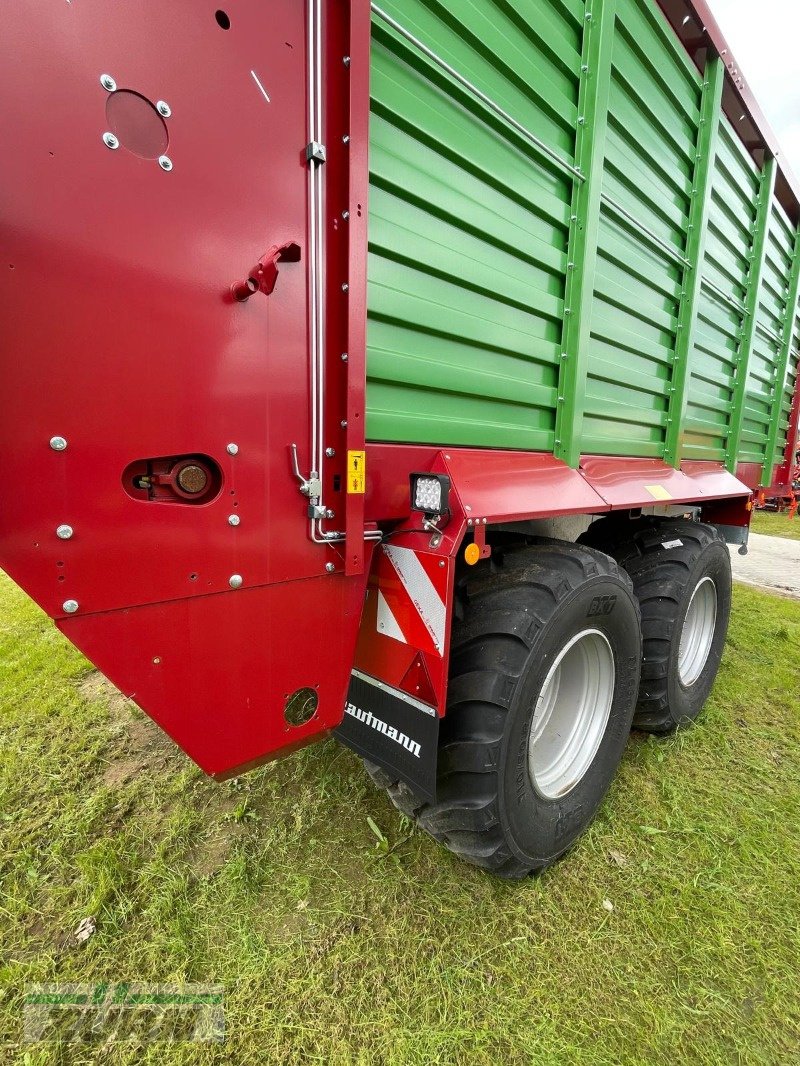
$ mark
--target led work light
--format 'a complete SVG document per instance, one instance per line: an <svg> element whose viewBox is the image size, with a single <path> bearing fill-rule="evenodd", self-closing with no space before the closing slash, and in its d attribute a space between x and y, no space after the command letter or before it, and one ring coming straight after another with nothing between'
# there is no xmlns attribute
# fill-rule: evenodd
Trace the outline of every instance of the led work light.
<svg viewBox="0 0 800 1066"><path fill-rule="evenodd" d="M411 506L413 510L420 511L430 516L439 516L447 514L449 509L449 495L451 484L450 478L446 475L432 474L411 474Z"/></svg>

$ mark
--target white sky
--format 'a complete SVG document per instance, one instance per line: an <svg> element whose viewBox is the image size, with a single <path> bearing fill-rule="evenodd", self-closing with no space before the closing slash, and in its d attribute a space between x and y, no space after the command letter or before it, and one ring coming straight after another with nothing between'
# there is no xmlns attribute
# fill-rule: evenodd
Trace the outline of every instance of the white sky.
<svg viewBox="0 0 800 1066"><path fill-rule="evenodd" d="M741 72L754 94L778 138L782 152L795 174L800 178L800 0L709 0L709 6L729 44Z"/></svg>

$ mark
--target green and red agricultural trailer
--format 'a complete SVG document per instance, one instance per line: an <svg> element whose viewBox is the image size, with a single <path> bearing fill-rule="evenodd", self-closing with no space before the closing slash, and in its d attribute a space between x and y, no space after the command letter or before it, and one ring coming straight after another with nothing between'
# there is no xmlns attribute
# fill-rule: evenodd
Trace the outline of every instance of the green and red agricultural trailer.
<svg viewBox="0 0 800 1066"><path fill-rule="evenodd" d="M2 53L2 317L0 562L90 660L211 775L222 779L332 732L362 755L398 807L458 855L508 878L553 862L587 826L611 781L633 726L665 734L696 717L712 686L724 645L732 592L727 542L745 549L753 490L787 486L798 425L799 190L705 2L686 0L248 0L49 3L19 0L5 11Z"/></svg>

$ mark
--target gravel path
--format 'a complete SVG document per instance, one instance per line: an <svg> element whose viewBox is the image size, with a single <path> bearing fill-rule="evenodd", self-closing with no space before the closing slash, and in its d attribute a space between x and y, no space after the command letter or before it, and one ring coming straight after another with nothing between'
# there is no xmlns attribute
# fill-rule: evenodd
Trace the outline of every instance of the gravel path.
<svg viewBox="0 0 800 1066"><path fill-rule="evenodd" d="M747 556L739 556L737 546L729 546L734 578L738 580L773 592L777 592L800 599L800 542L783 538L753 533L750 534Z"/></svg>

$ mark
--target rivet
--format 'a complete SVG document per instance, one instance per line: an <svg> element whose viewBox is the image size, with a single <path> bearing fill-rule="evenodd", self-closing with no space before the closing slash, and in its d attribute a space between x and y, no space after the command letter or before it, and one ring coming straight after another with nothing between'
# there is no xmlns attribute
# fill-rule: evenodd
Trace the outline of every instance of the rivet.
<svg viewBox="0 0 800 1066"><path fill-rule="evenodd" d="M342 286L342 291L344 292L348 292L349 290L349 286L347 283L343 283Z"/></svg>
<svg viewBox="0 0 800 1066"><path fill-rule="evenodd" d="M340 423L341 428L347 428L348 424L347 420L342 420Z"/></svg>
<svg viewBox="0 0 800 1066"><path fill-rule="evenodd" d="M226 448L227 453L233 456L237 455L239 451L239 446L235 443L229 443Z"/></svg>
<svg viewBox="0 0 800 1066"><path fill-rule="evenodd" d="M343 211L342 213L342 217L345 221L349 220L350 215L350 211Z"/></svg>
<svg viewBox="0 0 800 1066"><path fill-rule="evenodd" d="M233 590L238 589L242 587L243 583L243 579L241 575L237 574L233 574L229 580L229 585Z"/></svg>
<svg viewBox="0 0 800 1066"><path fill-rule="evenodd" d="M114 134L108 131L103 134L102 140L109 149L116 150L119 146L119 140Z"/></svg>
<svg viewBox="0 0 800 1066"><path fill-rule="evenodd" d="M348 352L347 354L346 352L341 354L341 358L343 362L347 362L348 360Z"/></svg>
<svg viewBox="0 0 800 1066"><path fill-rule="evenodd" d="M78 611L79 607L79 602L73 599L69 599L64 602L62 606L65 613L72 614Z"/></svg>
<svg viewBox="0 0 800 1066"><path fill-rule="evenodd" d="M56 451L64 451L67 447L67 440L61 436L55 436L51 438L49 443L51 448Z"/></svg>
<svg viewBox="0 0 800 1066"><path fill-rule="evenodd" d="M153 664L157 665L161 664L161 657L157 656L154 656L152 660Z"/></svg>
<svg viewBox="0 0 800 1066"><path fill-rule="evenodd" d="M468 526L472 527L473 525L473 519L470 518L468 521Z"/></svg>
<svg viewBox="0 0 800 1066"><path fill-rule="evenodd" d="M329 459L335 456L335 449L332 447L327 447L325 453L325 454Z"/></svg>
<svg viewBox="0 0 800 1066"><path fill-rule="evenodd" d="M159 100L156 105L156 108L160 115L165 118L169 118L172 112L170 107L164 100Z"/></svg>
<svg viewBox="0 0 800 1066"><path fill-rule="evenodd" d="M228 518L228 524L233 527L239 526L241 520L239 515L235 514L231 514Z"/></svg>
<svg viewBox="0 0 800 1066"><path fill-rule="evenodd" d="M158 160L159 165L163 170L168 172L173 169L173 164L170 158L165 155L161 155Z"/></svg>
<svg viewBox="0 0 800 1066"><path fill-rule="evenodd" d="M57 527L56 533L58 538L64 540L71 539L74 533L73 527L67 524L62 524Z"/></svg>
<svg viewBox="0 0 800 1066"><path fill-rule="evenodd" d="M102 74L100 77L100 82L103 88L110 92L116 91L117 86L114 78L108 74Z"/></svg>
<svg viewBox="0 0 800 1066"><path fill-rule="evenodd" d="M335 570L335 564L331 562L327 562L325 568L327 573L333 573Z"/></svg>
<svg viewBox="0 0 800 1066"><path fill-rule="evenodd" d="M345 145L349 144L350 140L350 136L348 135L344 135L342 139L342 140Z"/></svg>
<svg viewBox="0 0 800 1066"><path fill-rule="evenodd" d="M351 62L351 59L349 55L347 55L343 57L343 62L346 67L350 67L349 66Z"/></svg>
<svg viewBox="0 0 800 1066"><path fill-rule="evenodd" d="M446 565L444 560L440 560L438 565L439 565L440 568L444 568L445 566Z"/></svg>

